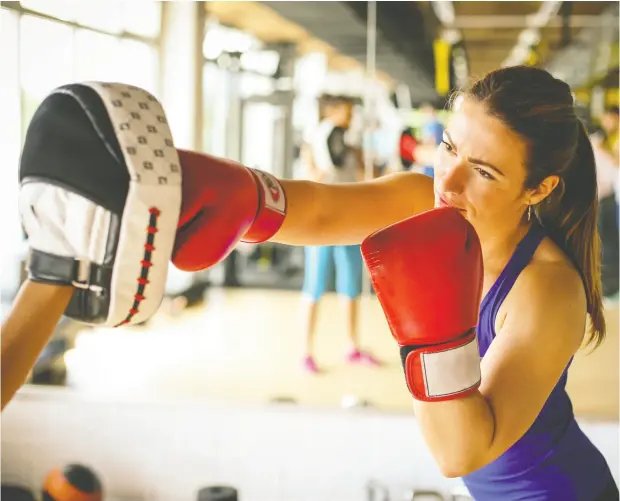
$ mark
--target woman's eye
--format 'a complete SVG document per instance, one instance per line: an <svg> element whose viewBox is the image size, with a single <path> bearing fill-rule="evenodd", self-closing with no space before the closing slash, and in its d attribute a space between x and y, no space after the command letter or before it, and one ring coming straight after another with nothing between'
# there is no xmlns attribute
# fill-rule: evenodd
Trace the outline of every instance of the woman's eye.
<svg viewBox="0 0 620 501"><path fill-rule="evenodd" d="M441 142L444 148L449 152L453 152L454 151L452 146L448 143L446 141L442 140Z"/></svg>
<svg viewBox="0 0 620 501"><path fill-rule="evenodd" d="M484 170L480 168L475 168L476 171L483 177L489 180L493 180L496 178Z"/></svg>

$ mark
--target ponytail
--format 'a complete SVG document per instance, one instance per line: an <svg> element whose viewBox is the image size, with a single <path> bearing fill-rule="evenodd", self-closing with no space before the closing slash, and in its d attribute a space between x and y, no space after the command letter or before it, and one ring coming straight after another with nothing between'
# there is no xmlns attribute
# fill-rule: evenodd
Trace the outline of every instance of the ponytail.
<svg viewBox="0 0 620 501"><path fill-rule="evenodd" d="M570 258L579 272L585 288L590 325L588 342L594 342L597 347L604 340L606 328L602 304L602 287L600 246L597 226L598 210L597 175L593 150L585 128L577 116L570 86L542 69L529 66L511 66L493 71L474 83L466 92L466 96L484 103L491 115L497 117L526 142L528 149L526 164L527 174L523 189L535 189L546 178L557 175L560 179L558 186L541 202L534 209L538 219L551 238Z"/></svg>
<svg viewBox="0 0 620 501"><path fill-rule="evenodd" d="M585 287L587 302L587 309L590 319L588 343L594 342L596 347L604 340L606 329L602 300L600 241L597 224L598 212L597 175L593 150L584 125L579 121L578 126L578 138L575 152L572 159L564 171L560 173L560 181L558 186L536 209L536 215L554 242L567 253L580 273Z"/></svg>

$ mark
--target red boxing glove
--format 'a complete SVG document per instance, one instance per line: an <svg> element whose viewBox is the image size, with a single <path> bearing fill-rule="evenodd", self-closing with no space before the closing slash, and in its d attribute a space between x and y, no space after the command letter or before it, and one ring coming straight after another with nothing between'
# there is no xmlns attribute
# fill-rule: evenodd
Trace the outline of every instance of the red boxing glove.
<svg viewBox="0 0 620 501"><path fill-rule="evenodd" d="M417 141L410 133L406 133L401 136L400 145L400 153L401 159L409 164L415 163L415 152L417 145Z"/></svg>
<svg viewBox="0 0 620 501"><path fill-rule="evenodd" d="M198 271L211 267L225 258L239 242L258 243L268 240L280 229L286 213L286 198L283 188L275 177L262 171L251 169L231 161L193 152L178 150L182 169L182 207L171 262L179 269L185 271Z"/></svg>
<svg viewBox="0 0 620 501"><path fill-rule="evenodd" d="M399 344L407 385L414 398L425 401L439 401L460 398L475 391L481 385L480 358L475 330L477 323L482 292L483 276L482 256L479 239L472 225L453 208L439 208L415 216L378 231L366 238L362 244L361 251L393 336Z"/></svg>

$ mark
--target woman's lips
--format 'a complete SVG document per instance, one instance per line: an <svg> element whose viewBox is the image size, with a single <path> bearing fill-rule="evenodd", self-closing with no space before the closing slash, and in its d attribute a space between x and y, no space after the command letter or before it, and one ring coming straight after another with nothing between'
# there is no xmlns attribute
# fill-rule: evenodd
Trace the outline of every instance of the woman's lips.
<svg viewBox="0 0 620 501"><path fill-rule="evenodd" d="M437 194L439 206L442 207L451 207L459 210L463 210L463 209L451 203L441 196L442 195Z"/></svg>

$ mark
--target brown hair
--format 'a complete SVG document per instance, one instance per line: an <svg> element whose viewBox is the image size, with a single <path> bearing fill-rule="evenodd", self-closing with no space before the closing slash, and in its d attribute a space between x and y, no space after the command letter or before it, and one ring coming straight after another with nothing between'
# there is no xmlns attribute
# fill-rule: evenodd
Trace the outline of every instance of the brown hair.
<svg viewBox="0 0 620 501"><path fill-rule="evenodd" d="M548 176L557 175L560 179L557 187L541 202L532 208L538 220L548 233L550 237L571 259L581 275L587 297L587 309L591 322L588 342L594 341L597 347L604 338L606 329L602 303L602 292L599 236L597 228L598 206L596 169L593 150L584 125L576 115L570 87L564 82L555 78L545 70L524 66L516 66L493 71L475 83L465 92L465 96L483 103L491 114L498 118L526 141L528 147L527 174L524 189L534 189Z"/></svg>

